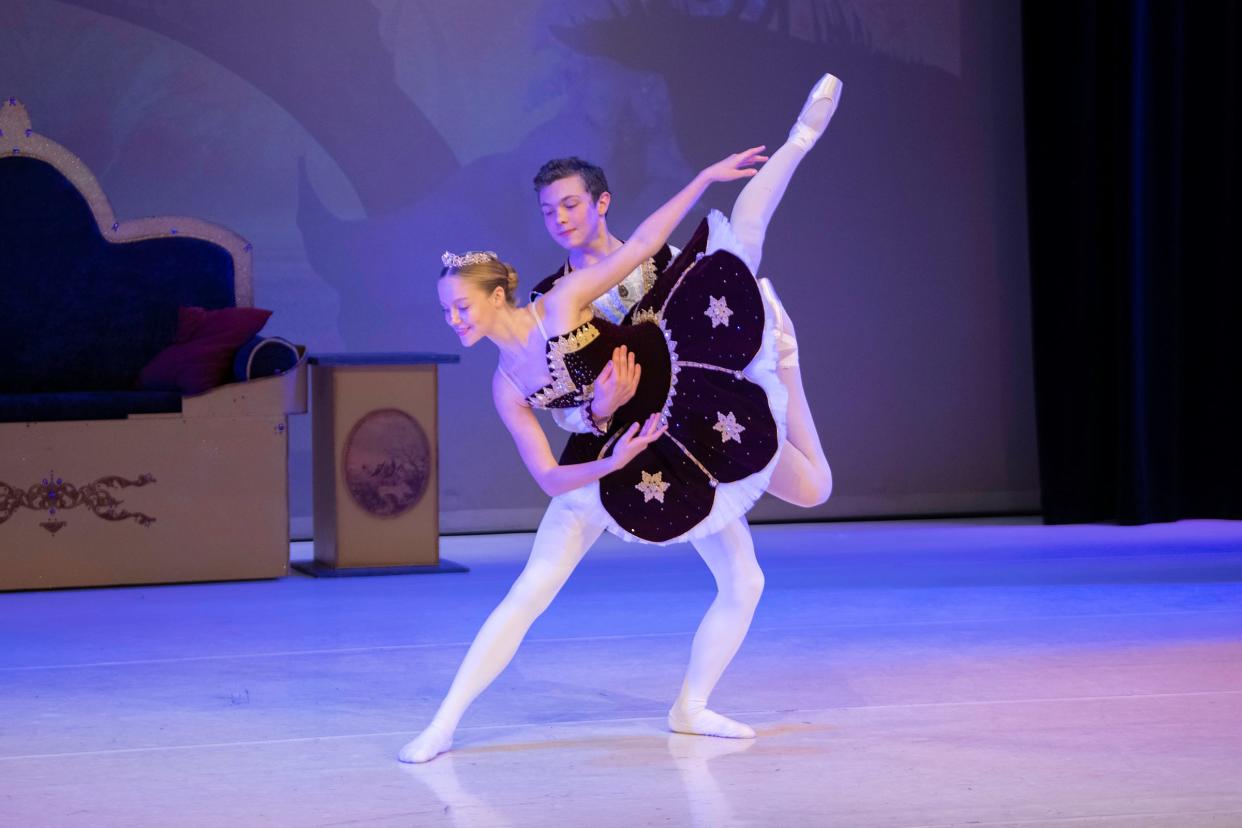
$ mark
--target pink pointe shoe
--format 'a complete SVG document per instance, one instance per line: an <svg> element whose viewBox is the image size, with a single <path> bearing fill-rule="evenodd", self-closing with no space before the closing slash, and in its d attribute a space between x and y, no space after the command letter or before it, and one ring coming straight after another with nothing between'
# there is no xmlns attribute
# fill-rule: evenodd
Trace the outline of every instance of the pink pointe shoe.
<svg viewBox="0 0 1242 828"><path fill-rule="evenodd" d="M843 89L842 80L831 74L824 74L812 88L802 109L789 135L789 141L808 151L824 132L835 112Z"/></svg>

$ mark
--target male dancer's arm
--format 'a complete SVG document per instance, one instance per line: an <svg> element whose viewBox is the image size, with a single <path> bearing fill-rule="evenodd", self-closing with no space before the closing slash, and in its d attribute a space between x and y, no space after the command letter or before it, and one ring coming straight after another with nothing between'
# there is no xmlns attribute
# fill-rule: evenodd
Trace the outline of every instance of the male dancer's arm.
<svg viewBox="0 0 1242 828"><path fill-rule="evenodd" d="M552 409L554 421L563 429L571 432L603 434L607 431L613 416L618 409L632 398L637 390L642 370L635 360L635 355L624 346L615 347L612 356L593 384L594 394L592 398L579 407L567 409ZM568 426L581 424L577 429Z"/></svg>
<svg viewBox="0 0 1242 828"><path fill-rule="evenodd" d="M595 382L596 398L575 408L552 409L552 417L557 426L572 433L599 433L606 430L611 415L632 397L633 392L614 398L608 396L610 391L602 381L603 373ZM619 324L622 320L614 317L615 310L610 314L601 303L602 299L615 297L616 303L626 314L641 300L651 285L641 276L646 267L646 262L627 277L623 284L628 284L630 295L624 298L617 294L617 287L593 303L597 314ZM652 262L655 274L661 272L681 251L678 247L667 245L653 257ZM530 301L534 301L549 289L560 274L555 274L543 281L530 293ZM633 380L633 389L637 389L637 376Z"/></svg>

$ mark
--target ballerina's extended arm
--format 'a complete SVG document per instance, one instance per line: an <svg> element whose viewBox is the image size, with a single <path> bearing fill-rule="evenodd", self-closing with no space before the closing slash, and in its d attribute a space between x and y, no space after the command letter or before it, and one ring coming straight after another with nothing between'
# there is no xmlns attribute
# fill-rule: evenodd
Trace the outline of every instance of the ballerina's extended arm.
<svg viewBox="0 0 1242 828"><path fill-rule="evenodd" d="M610 456L593 461L577 464L559 464L553 454L549 443L532 410L524 404L519 391L497 371L493 378L493 395L496 408L514 440L524 464L545 493L554 497L593 482L623 467L648 445L661 437L668 428L659 424L659 414L654 414L641 426L634 422L617 441Z"/></svg>
<svg viewBox="0 0 1242 828"><path fill-rule="evenodd" d="M595 264L575 270L558 280L549 292L542 297L549 330L568 330L576 324L581 313L594 300L621 282L634 268L656 253L676 227L712 183L752 177L758 171L752 166L767 160L761 153L765 147L759 146L733 154L701 171L688 185L641 223L630 238L619 248Z"/></svg>

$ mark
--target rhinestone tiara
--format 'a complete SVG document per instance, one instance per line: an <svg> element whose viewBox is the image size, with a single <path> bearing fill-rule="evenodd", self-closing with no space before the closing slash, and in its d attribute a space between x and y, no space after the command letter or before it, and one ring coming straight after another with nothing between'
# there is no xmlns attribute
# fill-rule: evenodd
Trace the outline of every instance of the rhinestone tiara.
<svg viewBox="0 0 1242 828"><path fill-rule="evenodd" d="M492 261L495 255L485 252L471 252L464 255L458 255L446 250L441 257L442 262L444 266L449 268L458 269L469 265Z"/></svg>

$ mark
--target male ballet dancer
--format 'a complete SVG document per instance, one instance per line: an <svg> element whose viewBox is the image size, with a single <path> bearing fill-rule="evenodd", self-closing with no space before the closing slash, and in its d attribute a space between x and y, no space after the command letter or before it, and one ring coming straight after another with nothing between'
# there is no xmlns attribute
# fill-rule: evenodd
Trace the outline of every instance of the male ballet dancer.
<svg viewBox="0 0 1242 828"><path fill-rule="evenodd" d="M533 179L546 229L553 240L569 253L561 267L541 281L529 294L532 302L548 291L561 276L573 270L594 264L620 247L623 243L610 232L607 221L612 196L602 168L576 157L551 160L544 164ZM597 398L577 408L552 409L553 418L560 427L571 432L584 433L602 429L615 411L631 398L638 381L633 375L632 359L618 361L620 375L607 367L595 384ZM592 303L597 316L618 324L653 284L656 276L680 253L679 249L666 243L657 254L636 267L622 282Z"/></svg>

